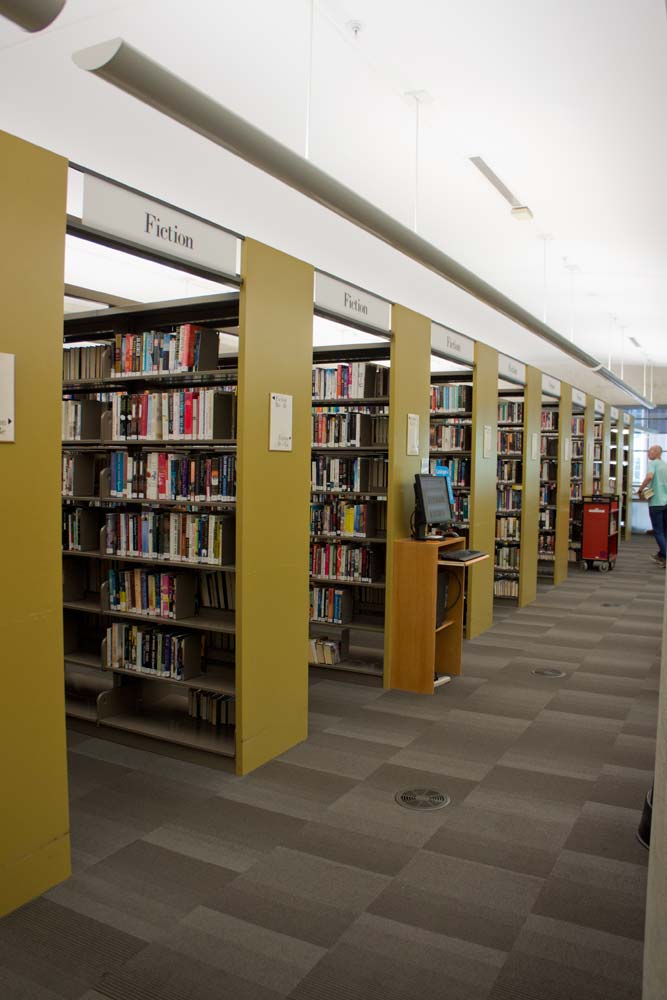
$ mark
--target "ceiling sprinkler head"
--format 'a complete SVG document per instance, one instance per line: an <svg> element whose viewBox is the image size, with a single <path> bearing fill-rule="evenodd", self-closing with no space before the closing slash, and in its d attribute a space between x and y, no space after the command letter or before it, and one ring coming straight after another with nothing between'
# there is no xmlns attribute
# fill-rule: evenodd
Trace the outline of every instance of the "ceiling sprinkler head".
<svg viewBox="0 0 667 1000"><path fill-rule="evenodd" d="M360 33L363 31L364 25L360 20L354 19L347 22L346 26L349 30L354 36L355 40L357 40Z"/></svg>

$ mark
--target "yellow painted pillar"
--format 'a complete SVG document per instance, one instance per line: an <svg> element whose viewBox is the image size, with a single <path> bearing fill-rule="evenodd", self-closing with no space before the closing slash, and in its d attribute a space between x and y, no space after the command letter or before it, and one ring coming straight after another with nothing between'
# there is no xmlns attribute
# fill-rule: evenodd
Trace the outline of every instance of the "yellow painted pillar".
<svg viewBox="0 0 667 1000"><path fill-rule="evenodd" d="M583 471L583 495L591 495L593 491L594 465L594 432L595 416L594 397L587 393L584 420L584 448Z"/></svg>
<svg viewBox="0 0 667 1000"><path fill-rule="evenodd" d="M392 608L394 541L410 538L410 521L414 508L414 476L421 472L421 458L429 459L429 425L431 320L400 305L392 305L392 327L389 420L389 447L385 629L384 687L392 687L390 624L393 614L400 614L400 608ZM408 414L416 414L419 418L420 455L411 457L407 453L407 430Z"/></svg>
<svg viewBox="0 0 667 1000"><path fill-rule="evenodd" d="M0 279L3 321L0 327L0 352L15 355L15 443L0 444L0 522L3 526L0 583L0 635L2 639L2 695L0 711L0 753L2 777L2 831L0 835L0 917L70 876L70 854L65 731L60 524L60 430L67 161L0 131L0 159L3 181L2 230L4 251ZM28 495L38 495L38 502L25 504Z"/></svg>
<svg viewBox="0 0 667 1000"><path fill-rule="evenodd" d="M539 489L542 380L541 372L531 366L526 366L526 380L524 402L523 468L519 589L518 602L520 608L534 601L537 594L538 542L539 536Z"/></svg>
<svg viewBox="0 0 667 1000"><path fill-rule="evenodd" d="M554 583L558 584L567 579L568 571L570 501L571 457L572 391L568 384L561 382L561 393L558 411L559 415L558 454L556 504L556 525L554 571Z"/></svg>
<svg viewBox="0 0 667 1000"><path fill-rule="evenodd" d="M476 341L473 399L470 513L470 547L488 553L490 560L471 566L468 570L467 638L474 638L493 624L493 604L496 510L498 392L498 354L496 350ZM490 427L491 445L488 455L484 456L484 427Z"/></svg>
<svg viewBox="0 0 667 1000"><path fill-rule="evenodd" d="M237 620L237 772L245 774L306 738L308 725L309 509L311 434L312 346L314 273L311 266L252 240L243 241L240 321L238 411ZM270 393L288 394L293 400L292 450L269 451Z"/></svg>

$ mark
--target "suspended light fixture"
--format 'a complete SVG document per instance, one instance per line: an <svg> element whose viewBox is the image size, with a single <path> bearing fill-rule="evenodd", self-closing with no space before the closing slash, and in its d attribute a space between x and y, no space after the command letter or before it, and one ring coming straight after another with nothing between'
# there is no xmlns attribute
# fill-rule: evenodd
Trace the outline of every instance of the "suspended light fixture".
<svg viewBox="0 0 667 1000"><path fill-rule="evenodd" d="M29 32L37 32L49 26L61 12L67 0L0 0L0 14Z"/></svg>
<svg viewBox="0 0 667 1000"><path fill-rule="evenodd" d="M94 74L201 135L369 233L553 345L650 408L651 404L594 358L426 240L306 159L155 62L119 38L76 52L73 57L76 66Z"/></svg>

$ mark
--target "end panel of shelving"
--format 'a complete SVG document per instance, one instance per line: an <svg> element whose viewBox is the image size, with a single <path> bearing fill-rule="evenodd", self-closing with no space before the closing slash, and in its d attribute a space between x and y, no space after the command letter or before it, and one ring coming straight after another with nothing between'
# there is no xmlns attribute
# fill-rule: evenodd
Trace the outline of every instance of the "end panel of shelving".
<svg viewBox="0 0 667 1000"><path fill-rule="evenodd" d="M498 354L495 349L478 342L475 346L475 363L473 393L470 523L469 547L491 554L495 553L496 509L497 442L498 405L497 400ZM493 625L494 560L492 558L469 568L468 579L467 638L473 638ZM484 455L484 426L491 426L491 448L488 455Z"/></svg>
<svg viewBox="0 0 667 1000"><path fill-rule="evenodd" d="M526 380L524 402L523 477L522 489L521 544L518 606L522 607L535 600L537 592L537 578L539 535L539 478L541 461L539 444L540 440L541 422L542 378L541 372L531 366L526 366ZM536 438L538 447L532 446Z"/></svg>
<svg viewBox="0 0 667 1000"><path fill-rule="evenodd" d="M313 297L314 273L311 266L248 238L243 245L239 349L237 515L237 631L237 773L246 774L307 737L308 725L309 509L311 426ZM292 451L269 451L270 394L274 392L293 396Z"/></svg>
<svg viewBox="0 0 667 1000"><path fill-rule="evenodd" d="M594 432L595 420L595 407L594 396L589 393L586 397L586 404L584 418L584 446L583 485L583 495L591 495L593 491Z"/></svg>
<svg viewBox="0 0 667 1000"><path fill-rule="evenodd" d="M556 500L555 541L555 555L553 569L553 580L555 585L563 582L568 577L569 541L571 458L572 390L568 384L561 382L561 395L558 409L559 419L558 458Z"/></svg>
<svg viewBox="0 0 667 1000"><path fill-rule="evenodd" d="M387 520L387 544L384 677L384 687L393 687L390 633L393 616L401 613L400 607L395 607L394 594L392 586L394 570L394 541L410 538L410 521L414 508L414 476L421 472L421 459L429 457L431 323L429 319L400 305L392 305L391 373L390 378L388 499ZM408 414L419 415L419 456L407 455L407 428Z"/></svg>
<svg viewBox="0 0 667 1000"><path fill-rule="evenodd" d="M2 206L3 261L0 277L3 322L0 328L0 352L15 356L15 442L1 444L3 548L0 586L3 680L0 744L3 763L2 797L3 827L0 842L0 917L70 876L70 861L65 730L60 523L61 460L60 455L63 296L67 160L0 131L0 161L3 167ZM26 491L39 492L39 503L26 503Z"/></svg>

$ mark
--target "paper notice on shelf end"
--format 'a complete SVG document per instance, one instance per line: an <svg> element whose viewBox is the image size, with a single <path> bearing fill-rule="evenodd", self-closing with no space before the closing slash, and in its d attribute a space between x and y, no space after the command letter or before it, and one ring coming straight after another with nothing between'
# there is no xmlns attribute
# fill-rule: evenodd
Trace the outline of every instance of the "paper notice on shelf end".
<svg viewBox="0 0 667 1000"><path fill-rule="evenodd" d="M269 451L292 451L293 396L271 392L270 397L270 424Z"/></svg>
<svg viewBox="0 0 667 1000"><path fill-rule="evenodd" d="M428 458L421 458L421 474L429 474L430 467L430 463Z"/></svg>
<svg viewBox="0 0 667 1000"><path fill-rule="evenodd" d="M540 458L540 437L537 432L533 432L531 436L531 460L536 461Z"/></svg>
<svg viewBox="0 0 667 1000"><path fill-rule="evenodd" d="M410 456L417 456L419 453L419 414L407 413L407 447L406 454Z"/></svg>
<svg viewBox="0 0 667 1000"><path fill-rule="evenodd" d="M564 460L568 463L571 459L571 439L568 437L565 438L564 455Z"/></svg>
<svg viewBox="0 0 667 1000"><path fill-rule="evenodd" d="M490 458L492 453L492 436L493 430L492 425L484 425L483 432L483 458Z"/></svg>
<svg viewBox="0 0 667 1000"><path fill-rule="evenodd" d="M0 443L15 443L14 375L15 363L15 354L0 353Z"/></svg>

